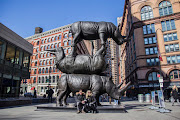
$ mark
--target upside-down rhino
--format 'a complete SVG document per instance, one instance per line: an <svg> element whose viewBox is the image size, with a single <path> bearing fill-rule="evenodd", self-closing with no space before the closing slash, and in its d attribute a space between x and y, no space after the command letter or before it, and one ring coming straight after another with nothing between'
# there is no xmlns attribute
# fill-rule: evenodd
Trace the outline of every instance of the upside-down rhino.
<svg viewBox="0 0 180 120"><path fill-rule="evenodd" d="M84 39L85 40L93 40L100 39L102 45L105 45L107 38L111 38L119 45L123 44L125 42L130 41L124 36L122 36L118 28L113 23L109 22L99 22L83 21L80 21L73 23L70 28L69 33L72 33L73 38L72 45L72 50L71 55L74 55L75 50L74 48L76 44Z"/></svg>
<svg viewBox="0 0 180 120"><path fill-rule="evenodd" d="M71 74L99 74L105 70L107 66L105 61L104 54L105 54L103 50L105 50L104 49L103 45L96 53L96 54L92 56L88 55L84 55L70 56L65 56L64 51L62 47L60 47L56 49L46 50L49 51L50 51L50 53L55 55L56 57L56 66L61 72Z"/></svg>
<svg viewBox="0 0 180 120"><path fill-rule="evenodd" d="M75 74L74 74L66 74L62 75L60 79L59 79L57 83L58 87L57 101L57 105L67 105L66 100L69 94L72 92L74 93L80 90L80 89L84 91L91 90L97 101L97 102L99 106L99 96L105 93L106 93L110 96L115 99L120 99L121 96L131 83L132 82L128 82L123 88L119 89L120 86L116 86L113 82L111 77L96 75Z"/></svg>

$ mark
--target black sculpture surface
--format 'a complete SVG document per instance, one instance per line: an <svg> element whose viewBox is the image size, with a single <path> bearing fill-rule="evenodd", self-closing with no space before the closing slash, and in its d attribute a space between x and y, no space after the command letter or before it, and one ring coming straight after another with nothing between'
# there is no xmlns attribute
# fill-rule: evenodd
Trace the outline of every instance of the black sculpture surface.
<svg viewBox="0 0 180 120"><path fill-rule="evenodd" d="M52 49L47 51L49 51L56 56L56 65L59 70L66 74L62 75L58 82L58 84L57 105L67 105L66 100L68 96L71 92L76 92L80 90L81 89L84 91L91 90L96 99L99 105L99 97L101 94L108 93L112 98L116 99L120 99L121 94L127 89L131 82L127 83L123 88L119 89L121 87L122 83L116 87L113 83L111 77L103 76L99 75L105 70L106 66L105 59L104 57L105 53L105 45L107 38L111 38L119 45L123 44L123 43L128 41L128 39L123 36L121 36L120 32L116 26L112 23L108 22L85 22L81 21L79 22L73 23L69 31L70 32L72 33L73 38L72 51L70 55L69 56L65 56L64 51L62 47L52 50ZM86 55L76 55L75 52L75 45L79 42L83 40L83 39L88 40L93 40L100 39L101 41L101 47L98 51L94 56Z"/></svg>
<svg viewBox="0 0 180 120"><path fill-rule="evenodd" d="M126 37L124 36L122 36L118 28L113 23L109 22L97 22L83 21L80 21L73 23L70 28L69 32L72 33L73 39L71 56L75 54L75 50L74 48L76 44L84 39L85 40L93 40L100 39L101 41L101 45L105 45L107 38L111 38L119 45L123 44L125 42L129 40L124 38Z"/></svg>
<svg viewBox="0 0 180 120"><path fill-rule="evenodd" d="M119 86L115 86L115 85L112 80L111 77L96 75L75 74L65 74L61 76L60 80L58 80L58 90L57 101L57 105L67 105L66 100L69 94L72 92L74 93L80 90L81 89L84 91L91 90L96 99L99 105L99 96L105 93L108 93L112 98L116 99L120 99L120 98L122 94L127 88L129 86L131 82L127 83L123 88L119 89L119 88L122 84Z"/></svg>
<svg viewBox="0 0 180 120"><path fill-rule="evenodd" d="M49 51L50 51L50 53L55 55L56 57L56 65L59 70L64 73L73 74L99 74L105 70L107 65L106 64L104 56L104 47L102 46L96 53L94 56L86 55L69 56L65 56L64 51L62 47L60 47L56 49L46 50Z"/></svg>

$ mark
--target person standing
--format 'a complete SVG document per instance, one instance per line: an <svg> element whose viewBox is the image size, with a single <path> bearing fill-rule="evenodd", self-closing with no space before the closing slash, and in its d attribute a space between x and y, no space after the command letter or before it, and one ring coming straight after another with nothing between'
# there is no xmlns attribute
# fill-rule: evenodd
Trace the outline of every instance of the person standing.
<svg viewBox="0 0 180 120"><path fill-rule="evenodd" d="M179 105L180 103L179 102L178 89L176 85L174 85L172 89L171 94L172 95L171 98L172 96L171 103L172 101L172 106L174 106L175 99L178 103Z"/></svg>
<svg viewBox="0 0 180 120"><path fill-rule="evenodd" d="M37 93L35 87L34 90L34 98L37 98Z"/></svg>
<svg viewBox="0 0 180 120"><path fill-rule="evenodd" d="M85 101L84 102L85 98L85 94L82 90L78 90L80 91L76 93L76 97L75 97L77 104L77 114L81 113L81 112L85 113L84 109Z"/></svg>
<svg viewBox="0 0 180 120"><path fill-rule="evenodd" d="M48 90L48 102L51 102L52 104L53 99L52 101L52 97L54 92L50 87L50 90Z"/></svg>

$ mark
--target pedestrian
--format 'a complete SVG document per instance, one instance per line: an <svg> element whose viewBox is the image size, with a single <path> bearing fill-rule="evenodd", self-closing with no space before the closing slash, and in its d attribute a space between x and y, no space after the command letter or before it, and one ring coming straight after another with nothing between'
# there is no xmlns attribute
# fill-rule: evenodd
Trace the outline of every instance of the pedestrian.
<svg viewBox="0 0 180 120"><path fill-rule="evenodd" d="M76 93L76 95L75 99L77 104L77 114L81 113L85 113L84 109L85 101L85 94L82 90L78 90L80 91Z"/></svg>
<svg viewBox="0 0 180 120"><path fill-rule="evenodd" d="M171 98L172 106L174 106L174 102L177 101L179 105L180 103L179 102L178 89L176 85L174 85L172 89L171 94L172 95Z"/></svg>
<svg viewBox="0 0 180 120"><path fill-rule="evenodd" d="M35 87L34 90L34 98L37 98L37 93Z"/></svg>
<svg viewBox="0 0 180 120"><path fill-rule="evenodd" d="M114 105L118 105L118 100L114 99Z"/></svg>
<svg viewBox="0 0 180 120"><path fill-rule="evenodd" d="M52 101L52 97L54 92L51 88L47 91L48 95L48 102L51 102L52 104L53 99Z"/></svg>
<svg viewBox="0 0 180 120"><path fill-rule="evenodd" d="M97 107L97 103L95 97L93 96L91 91L89 89L86 93L86 97L85 104L84 108L85 112L89 112L89 111L94 113L98 113Z"/></svg>

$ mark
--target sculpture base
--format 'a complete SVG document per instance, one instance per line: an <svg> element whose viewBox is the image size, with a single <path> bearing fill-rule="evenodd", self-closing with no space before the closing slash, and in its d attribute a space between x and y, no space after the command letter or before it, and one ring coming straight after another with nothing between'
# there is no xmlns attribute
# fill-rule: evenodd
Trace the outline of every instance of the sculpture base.
<svg viewBox="0 0 180 120"><path fill-rule="evenodd" d="M51 111L56 112L54 111L61 112L76 112L77 110L77 108L73 106L75 105L71 103L69 105L65 106L58 106L57 108L56 104L52 103L54 104L46 104L35 106L37 107L36 111ZM100 114L101 113L125 113L126 111L124 106L122 105L101 105L103 106L98 106L97 108Z"/></svg>

